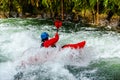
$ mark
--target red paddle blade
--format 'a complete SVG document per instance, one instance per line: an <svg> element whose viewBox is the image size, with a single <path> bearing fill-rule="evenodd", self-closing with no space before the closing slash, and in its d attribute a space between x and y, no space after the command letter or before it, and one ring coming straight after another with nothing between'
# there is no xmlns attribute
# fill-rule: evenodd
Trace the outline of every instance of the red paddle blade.
<svg viewBox="0 0 120 80"><path fill-rule="evenodd" d="M56 20L54 24L57 29L59 29L62 25L62 21Z"/></svg>

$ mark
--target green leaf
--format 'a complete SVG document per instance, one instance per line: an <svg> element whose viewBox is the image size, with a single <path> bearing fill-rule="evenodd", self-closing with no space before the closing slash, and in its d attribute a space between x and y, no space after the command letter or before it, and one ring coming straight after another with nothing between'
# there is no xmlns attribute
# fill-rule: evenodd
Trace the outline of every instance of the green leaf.
<svg viewBox="0 0 120 80"><path fill-rule="evenodd" d="M108 0L104 0L103 4L106 8L108 5Z"/></svg>
<svg viewBox="0 0 120 80"><path fill-rule="evenodd" d="M90 5L92 8L96 5L97 1L98 0L88 0L90 1Z"/></svg>
<svg viewBox="0 0 120 80"><path fill-rule="evenodd" d="M42 4L48 8L49 6L47 0L42 0Z"/></svg>

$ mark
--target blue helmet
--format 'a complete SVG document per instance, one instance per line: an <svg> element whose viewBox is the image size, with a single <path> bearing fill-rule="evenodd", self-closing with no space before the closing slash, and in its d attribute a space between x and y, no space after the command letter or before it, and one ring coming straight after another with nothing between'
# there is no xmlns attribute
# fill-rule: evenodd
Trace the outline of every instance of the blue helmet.
<svg viewBox="0 0 120 80"><path fill-rule="evenodd" d="M43 40L48 39L49 35L47 32L42 32L41 35L41 39Z"/></svg>

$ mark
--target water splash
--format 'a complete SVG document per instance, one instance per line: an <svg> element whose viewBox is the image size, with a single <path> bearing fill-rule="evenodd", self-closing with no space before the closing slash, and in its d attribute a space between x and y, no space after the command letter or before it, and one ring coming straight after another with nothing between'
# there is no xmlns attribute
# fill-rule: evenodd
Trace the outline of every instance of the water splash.
<svg viewBox="0 0 120 80"><path fill-rule="evenodd" d="M21 21L17 20L18 26L18 27L8 21L4 22L5 21L1 22L0 27L0 57L2 57L0 62L0 80L14 80L16 74L20 73L21 77L22 75L21 80L27 79L25 80L40 80L38 79L45 80L47 79L52 80L91 80L96 79L101 80L99 79L105 80L109 78L114 80L116 79L120 80L117 78L119 75L119 65L118 61L120 60L120 46L117 44L120 44L120 34L112 32L104 31L79 31L77 32L71 31L71 33L63 32L65 31L60 30L59 35L60 33L60 39L58 43L56 45L59 47L55 48L47 48L49 49L41 48L39 47L41 42L39 38L39 34L44 31L46 31L50 34L51 38L55 33L55 29L48 25L40 25L39 27L33 24L26 24L27 21L23 21L23 25ZM68 49L70 48L61 50L61 46L68 43L76 43L85 39L87 43L84 49L78 50ZM118 75L115 79L114 77L115 75L111 75L112 73L116 74L117 73ZM105 73L105 71L107 75L102 75L100 76L101 73ZM16 24L17 23L13 21L13 23L15 23ZM113 71L110 70L114 70L114 73ZM111 77L108 76L113 76Z"/></svg>

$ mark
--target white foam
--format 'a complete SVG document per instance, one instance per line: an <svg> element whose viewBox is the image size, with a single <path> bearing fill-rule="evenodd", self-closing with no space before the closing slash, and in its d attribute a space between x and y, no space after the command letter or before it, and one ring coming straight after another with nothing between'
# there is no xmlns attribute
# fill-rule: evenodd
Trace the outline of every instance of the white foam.
<svg viewBox="0 0 120 80"><path fill-rule="evenodd" d="M64 66L68 65L79 66L88 66L91 61L94 60L101 58L112 58L116 57L120 58L120 45L119 47L120 42L119 39L120 35L115 34L113 33L105 34L97 32L86 32L82 31L75 33L65 33L59 32L60 36L60 40L59 41L56 45L60 45L56 48L39 48L40 44L39 37L38 35L43 31L41 30L31 30L33 29L27 30L19 30L16 27L15 29L3 28L1 32L0 33L0 48L2 53L0 53L1 54L11 58L10 59L15 63L10 62L6 62L2 64L0 64L1 65L0 68L2 72L0 72L0 76L3 76L0 80L6 80L9 78L11 79L16 72L15 68L17 67L15 66L20 66L22 63L23 62L27 68L25 68L25 71L27 75L31 70L31 67L29 66L34 66L32 69L33 70L39 70L41 64L43 69L47 67L48 73L43 73L45 74L47 74L43 76L52 75L51 77L58 78L58 76L63 76L67 77L68 80L77 80L74 75L71 74ZM68 43L76 43L83 40L86 40L86 45L84 49L80 50L65 49L61 50L60 47L61 46ZM89 79L85 77L80 77L84 79L81 80L89 80ZM53 30L47 31L52 34L54 32L50 32ZM50 26L46 26L45 29L49 27ZM36 31L40 31L38 33L34 32ZM5 73L7 77L4 76ZM36 77L34 76L33 78L35 79ZM18 30L18 31L14 31L14 30ZM8 65L9 67L9 68L7 67ZM9 71L9 73L6 72Z"/></svg>

